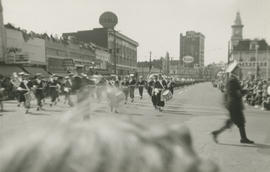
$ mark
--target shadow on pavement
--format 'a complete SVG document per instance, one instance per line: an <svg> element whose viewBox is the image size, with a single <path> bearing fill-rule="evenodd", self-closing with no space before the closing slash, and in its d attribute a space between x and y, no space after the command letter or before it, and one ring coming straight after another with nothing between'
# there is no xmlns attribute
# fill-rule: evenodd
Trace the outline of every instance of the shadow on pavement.
<svg viewBox="0 0 270 172"><path fill-rule="evenodd" d="M270 149L270 145L257 143L253 144L235 144L221 143L217 143L220 145L230 146L241 147L249 147L253 148L266 149Z"/></svg>
<svg viewBox="0 0 270 172"><path fill-rule="evenodd" d="M57 110L45 109L45 112L65 112L62 110Z"/></svg>
<svg viewBox="0 0 270 172"><path fill-rule="evenodd" d="M170 110L166 109L162 111L165 113L179 115L191 115L191 114L184 111L174 110Z"/></svg>
<svg viewBox="0 0 270 172"><path fill-rule="evenodd" d="M31 115L44 116L50 116L50 114L42 113L33 112L29 112L26 114Z"/></svg>
<svg viewBox="0 0 270 172"><path fill-rule="evenodd" d="M0 111L2 113L3 113L16 112L16 110L2 110L4 111Z"/></svg>

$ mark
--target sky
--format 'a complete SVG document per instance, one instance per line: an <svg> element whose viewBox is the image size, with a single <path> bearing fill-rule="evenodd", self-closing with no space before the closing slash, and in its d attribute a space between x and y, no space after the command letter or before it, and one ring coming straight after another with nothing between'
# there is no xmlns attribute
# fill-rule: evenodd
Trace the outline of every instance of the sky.
<svg viewBox="0 0 270 172"><path fill-rule="evenodd" d="M180 45L180 34L190 30L200 32L205 35L205 63L208 64L214 62L226 61L228 49L228 42L231 36L231 26L235 18L237 10L239 11L244 25L244 38L265 38L270 45L270 0L2 0L4 11L4 23L11 23L16 26L39 33L57 34L60 35L65 32L74 32L80 30L86 30L101 27L99 23L99 16L106 11L113 11L118 17L118 24L115 29L133 39L139 43L138 52L138 61L142 61L149 60L150 50L152 53L152 58L157 59L169 52L170 56L174 59L179 59Z"/></svg>

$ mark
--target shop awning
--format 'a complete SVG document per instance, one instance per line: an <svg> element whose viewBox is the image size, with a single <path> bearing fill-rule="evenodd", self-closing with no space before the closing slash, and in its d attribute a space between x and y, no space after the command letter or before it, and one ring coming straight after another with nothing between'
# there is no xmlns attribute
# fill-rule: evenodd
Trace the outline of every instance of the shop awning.
<svg viewBox="0 0 270 172"><path fill-rule="evenodd" d="M24 68L30 75L34 75L38 73L43 74L41 75L46 77L50 75L49 73L42 68L36 67L24 67Z"/></svg>
<svg viewBox="0 0 270 172"><path fill-rule="evenodd" d="M14 72L21 73L19 72L24 72L20 67L11 65L0 65L0 75L7 76L11 76Z"/></svg>

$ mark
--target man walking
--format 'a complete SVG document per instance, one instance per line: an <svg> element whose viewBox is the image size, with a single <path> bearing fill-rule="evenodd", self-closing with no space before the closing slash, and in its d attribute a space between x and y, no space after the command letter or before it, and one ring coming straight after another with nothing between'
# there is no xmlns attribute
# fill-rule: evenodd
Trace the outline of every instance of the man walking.
<svg viewBox="0 0 270 172"><path fill-rule="evenodd" d="M245 126L245 119L243 111L244 107L242 101L242 92L239 80L238 81L237 76L232 73L231 73L229 78L227 82L224 97L224 103L226 108L229 112L229 119L226 120L224 125L220 129L216 130L211 133L215 142L217 143L218 141L217 139L219 135L227 129L231 128L234 123L239 129L240 134L241 138L240 143L250 144L254 144L254 142L248 139L246 135Z"/></svg>

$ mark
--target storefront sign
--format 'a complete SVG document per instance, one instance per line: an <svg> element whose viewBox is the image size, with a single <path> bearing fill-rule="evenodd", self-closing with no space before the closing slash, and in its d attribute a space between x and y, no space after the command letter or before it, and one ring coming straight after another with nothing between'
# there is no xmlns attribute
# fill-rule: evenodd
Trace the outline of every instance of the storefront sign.
<svg viewBox="0 0 270 172"><path fill-rule="evenodd" d="M191 56L184 56L183 58L183 62L186 63L190 63L194 62L194 58Z"/></svg>

